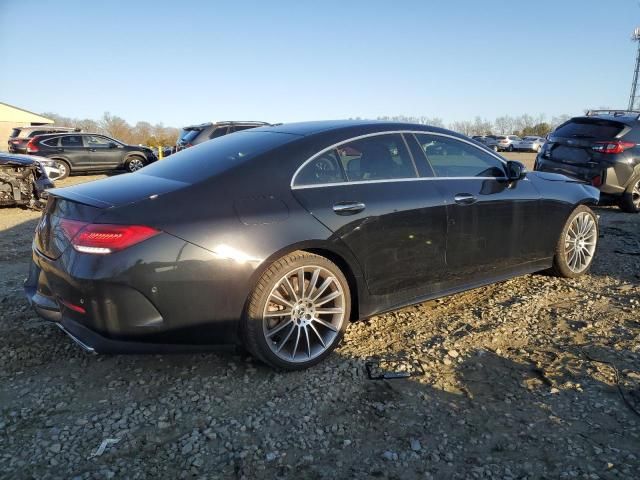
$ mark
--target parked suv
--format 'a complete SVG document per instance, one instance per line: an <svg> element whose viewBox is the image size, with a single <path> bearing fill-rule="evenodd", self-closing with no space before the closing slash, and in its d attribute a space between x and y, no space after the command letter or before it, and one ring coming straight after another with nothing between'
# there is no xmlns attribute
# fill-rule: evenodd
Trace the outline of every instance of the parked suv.
<svg viewBox="0 0 640 480"><path fill-rule="evenodd" d="M559 173L587 182L600 189L603 197L608 196L615 199L623 211L635 213L640 212L640 125L640 112L626 111L597 110L588 112L586 116L573 118L557 127L550 135L537 157L534 170Z"/></svg>
<svg viewBox="0 0 640 480"><path fill-rule="evenodd" d="M177 149L179 150L193 146L211 139L219 137L234 132L262 126L267 126L271 124L257 121L223 121L225 122L206 123L184 127L177 142Z"/></svg>
<svg viewBox="0 0 640 480"><path fill-rule="evenodd" d="M60 173L59 179L66 178L70 173L124 169L133 172L158 159L149 147L127 145L117 140L100 134L84 133L66 134L49 134L41 135L31 138L26 147L27 153L34 154L56 160Z"/></svg>
<svg viewBox="0 0 640 480"><path fill-rule="evenodd" d="M36 136L51 133L81 132L80 129L69 127L54 127L46 125L42 126L18 127L13 128L12 132L8 140L8 151L11 153L27 153L26 146L30 139Z"/></svg>

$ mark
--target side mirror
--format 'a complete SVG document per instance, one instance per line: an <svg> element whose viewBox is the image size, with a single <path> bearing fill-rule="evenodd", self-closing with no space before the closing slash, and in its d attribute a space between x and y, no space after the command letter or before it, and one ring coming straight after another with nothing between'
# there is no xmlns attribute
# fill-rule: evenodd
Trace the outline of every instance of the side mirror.
<svg viewBox="0 0 640 480"><path fill-rule="evenodd" d="M506 167L507 179L511 181L515 181L523 179L526 175L527 171L525 165L520 162L516 161L508 161Z"/></svg>
<svg viewBox="0 0 640 480"><path fill-rule="evenodd" d="M109 148L114 149L112 148L116 148L119 146L114 142L109 142Z"/></svg>

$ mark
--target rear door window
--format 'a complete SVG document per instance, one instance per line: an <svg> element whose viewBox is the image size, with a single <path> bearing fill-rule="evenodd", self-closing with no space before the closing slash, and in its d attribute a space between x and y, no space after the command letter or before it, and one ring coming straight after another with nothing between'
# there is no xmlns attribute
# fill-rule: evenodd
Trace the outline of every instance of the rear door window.
<svg viewBox="0 0 640 480"><path fill-rule="evenodd" d="M212 132L209 138L211 139L223 136L227 134L228 127L218 127Z"/></svg>
<svg viewBox="0 0 640 480"><path fill-rule="evenodd" d="M348 181L365 181L410 178L417 178L417 173L401 134L383 134L356 140L343 144L337 148L338 155L347 177Z"/></svg>
<svg viewBox="0 0 640 480"><path fill-rule="evenodd" d="M13 129L10 135L10 138L14 138L18 137L20 133L23 130L20 128L13 128Z"/></svg>
<svg viewBox="0 0 640 480"><path fill-rule="evenodd" d="M573 119L560 126L553 132L553 136L565 138L576 138L600 140L610 140L616 137L624 129L625 125L619 122L602 119L590 119Z"/></svg>
<svg viewBox="0 0 640 480"><path fill-rule="evenodd" d="M341 164L338 152L336 149L324 153L314 158L308 163L303 168L296 177L294 186L302 186L328 184L346 182L346 177Z"/></svg>

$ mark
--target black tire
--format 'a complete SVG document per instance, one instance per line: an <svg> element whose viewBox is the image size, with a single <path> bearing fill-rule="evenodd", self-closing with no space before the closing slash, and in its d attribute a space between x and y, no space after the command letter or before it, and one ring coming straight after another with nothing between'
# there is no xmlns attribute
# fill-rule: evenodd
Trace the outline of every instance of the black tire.
<svg viewBox="0 0 640 480"><path fill-rule="evenodd" d="M57 167L60 171L60 176L54 179L55 181L62 180L66 179L70 174L71 172L71 168L68 162L64 160L60 159L55 159L55 158L51 160L53 160L57 163Z"/></svg>
<svg viewBox="0 0 640 480"><path fill-rule="evenodd" d="M494 145L494 146L491 147L494 152L498 152L499 151L498 147Z"/></svg>
<svg viewBox="0 0 640 480"><path fill-rule="evenodd" d="M146 166L146 160L141 157L137 155L133 155L127 159L125 166L126 170L131 173L136 171Z"/></svg>
<svg viewBox="0 0 640 480"><path fill-rule="evenodd" d="M339 267L325 257L302 251L296 251L274 262L262 275L249 298L241 324L243 341L246 349L256 358L273 367L284 370L299 370L307 368L322 361L338 346L342 339L348 323L351 309L351 298L348 282ZM285 277L299 270L305 266L304 274L310 275L314 268L319 268L331 275L336 282L335 287L339 284L343 311L341 322L335 326L335 330L325 330L332 336L331 343L318 346L318 353L307 361L299 360L288 361L273 351L279 340L272 341L267 338L267 326L269 321L264 318L272 294ZM293 314L285 315L272 327L272 331L285 323L292 325L291 331L286 335L289 327L281 328L280 340L284 346L289 345L286 339L295 337L290 333L305 331L297 323L301 319L295 319ZM302 283L308 288L311 283L307 275ZM311 344L307 342L309 350L311 352ZM295 292L298 285L292 285ZM294 346L293 357L297 353Z"/></svg>
<svg viewBox="0 0 640 480"><path fill-rule="evenodd" d="M513 152L514 150L514 149L513 145L509 145L508 149L506 149L510 152Z"/></svg>
<svg viewBox="0 0 640 480"><path fill-rule="evenodd" d="M624 212L631 213L640 213L640 175L638 175L633 177L619 202L619 206Z"/></svg>
<svg viewBox="0 0 640 480"><path fill-rule="evenodd" d="M590 208L584 205L576 207L566 221L559 238L554 252L553 265L549 271L549 273L555 276L567 278L576 278L588 272L591 266L597 250L597 244L599 236L599 229L597 216ZM593 253L586 266L578 271L571 267L569 262L570 258L568 254L566 246L568 233L575 218L582 213L590 216L594 223L595 232L591 234L595 243Z"/></svg>

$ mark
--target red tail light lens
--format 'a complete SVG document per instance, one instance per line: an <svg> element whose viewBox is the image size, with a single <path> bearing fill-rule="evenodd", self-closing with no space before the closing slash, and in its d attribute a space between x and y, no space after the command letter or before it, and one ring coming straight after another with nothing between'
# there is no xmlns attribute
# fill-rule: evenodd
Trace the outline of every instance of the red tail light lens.
<svg viewBox="0 0 640 480"><path fill-rule="evenodd" d="M626 149L632 148L636 146L636 144L631 142L616 141L614 142L598 142L592 146L592 150L600 153L609 154L616 154L623 153Z"/></svg>
<svg viewBox="0 0 640 480"><path fill-rule="evenodd" d="M602 177L599 175L595 177L593 177L591 182L593 187L600 187L602 184Z"/></svg>
<svg viewBox="0 0 640 480"><path fill-rule="evenodd" d="M35 137L34 137L27 143L26 148L27 152L31 153L35 153L39 151L38 147L37 146L38 136L37 136Z"/></svg>
<svg viewBox="0 0 640 480"><path fill-rule="evenodd" d="M148 239L160 233L161 232L151 227L139 225L93 224L67 219L60 220L60 228L72 244L74 249L80 252L94 254L106 254L125 249Z"/></svg>

